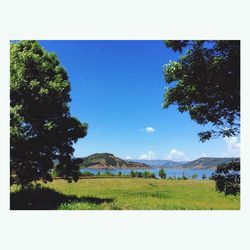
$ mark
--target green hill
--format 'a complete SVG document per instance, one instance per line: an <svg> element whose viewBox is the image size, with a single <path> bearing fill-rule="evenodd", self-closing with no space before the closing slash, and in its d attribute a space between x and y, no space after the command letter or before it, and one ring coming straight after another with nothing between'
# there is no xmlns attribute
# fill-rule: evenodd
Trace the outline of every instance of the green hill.
<svg viewBox="0 0 250 250"><path fill-rule="evenodd" d="M219 157L201 157L203 158L199 158L193 161L191 161L187 163L180 166L178 166L178 168L195 169L208 169L210 168L215 169L217 165L224 164L222 163L227 163L233 161L238 161L241 159L239 158L230 157L225 158Z"/></svg>
<svg viewBox="0 0 250 250"><path fill-rule="evenodd" d="M98 153L85 157L81 158L77 158L80 164L80 168L88 168L101 169L105 169L134 168L150 168L147 164L128 161L123 160L109 153Z"/></svg>

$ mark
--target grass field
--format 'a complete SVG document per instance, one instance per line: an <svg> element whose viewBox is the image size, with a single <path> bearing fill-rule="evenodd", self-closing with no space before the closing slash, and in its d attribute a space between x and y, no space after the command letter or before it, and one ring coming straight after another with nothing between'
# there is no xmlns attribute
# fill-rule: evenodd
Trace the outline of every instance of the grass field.
<svg viewBox="0 0 250 250"><path fill-rule="evenodd" d="M240 196L226 196L215 191L215 185L213 181L195 180L168 180L129 178L97 178L95 179L82 179L75 183L68 183L62 180L55 180L51 183L43 184L43 189L32 193L19 192L13 188L11 194L11 209L40 209L91 210L109 209L116 210L188 210L235 210L240 209Z"/></svg>

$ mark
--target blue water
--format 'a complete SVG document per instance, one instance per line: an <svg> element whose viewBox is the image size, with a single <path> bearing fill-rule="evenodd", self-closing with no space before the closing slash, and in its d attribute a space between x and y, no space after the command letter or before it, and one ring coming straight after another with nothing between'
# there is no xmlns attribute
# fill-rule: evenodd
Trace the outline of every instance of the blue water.
<svg viewBox="0 0 250 250"><path fill-rule="evenodd" d="M193 174L197 174L197 178L195 179L202 179L202 175L205 174L208 179L212 174L215 171L213 170L206 169L204 170L199 170L187 169L189 170L178 169L164 168L165 173L167 174L167 178L170 177L176 177L174 178L182 177L184 173L184 175L188 178L191 179ZM110 169L112 170L104 169L98 169L84 168L86 169L81 169L81 172L85 172L87 171L97 175L98 172L102 174L103 173L109 172L116 175L120 172L123 174L128 175L130 174L131 170L132 169ZM135 169L132 170L135 171L142 172L147 171L151 172L155 174L156 178L159 178L159 172L160 168L154 167L156 168L144 169L141 170Z"/></svg>

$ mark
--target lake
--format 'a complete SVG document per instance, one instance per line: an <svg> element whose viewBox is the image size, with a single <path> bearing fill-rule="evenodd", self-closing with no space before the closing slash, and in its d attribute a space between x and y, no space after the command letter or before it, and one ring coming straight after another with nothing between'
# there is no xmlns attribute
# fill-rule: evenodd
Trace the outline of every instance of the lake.
<svg viewBox="0 0 250 250"><path fill-rule="evenodd" d="M186 169L187 170L182 169L164 168L165 173L167 174L167 178L170 177L174 177L178 178L183 176L183 173L186 177L191 179L193 174L197 174L197 178L195 179L202 179L202 175L205 174L208 179L212 174L214 171L215 170L206 169L202 170ZM87 168L79 170L82 172L86 172L87 171L97 175L98 172L102 174L103 173L109 172L116 175L120 172L123 174L129 175L131 171L131 170L141 172L147 171L151 172L155 174L156 178L159 178L159 172L160 168L158 167L154 167L156 168L144 169L95 169Z"/></svg>

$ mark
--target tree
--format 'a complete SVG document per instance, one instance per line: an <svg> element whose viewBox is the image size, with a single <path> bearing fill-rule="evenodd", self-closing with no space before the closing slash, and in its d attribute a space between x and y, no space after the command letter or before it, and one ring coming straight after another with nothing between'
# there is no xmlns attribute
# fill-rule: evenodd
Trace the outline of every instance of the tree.
<svg viewBox="0 0 250 250"><path fill-rule="evenodd" d="M219 192L224 192L226 196L227 195L235 195L240 194L240 162L234 161L236 162L232 162L225 164L218 165L216 170L212 175L212 179L215 180L216 184L216 190Z"/></svg>
<svg viewBox="0 0 250 250"><path fill-rule="evenodd" d="M192 176L192 179L196 179L198 176L195 172Z"/></svg>
<svg viewBox="0 0 250 250"><path fill-rule="evenodd" d="M151 178L155 179L156 177L154 173L152 171L150 174L150 178Z"/></svg>
<svg viewBox="0 0 250 250"><path fill-rule="evenodd" d="M205 173L202 174L202 178L204 181L207 177Z"/></svg>
<svg viewBox="0 0 250 250"><path fill-rule="evenodd" d="M146 171L145 170L142 174L142 177L145 178L150 178L150 172Z"/></svg>
<svg viewBox="0 0 250 250"><path fill-rule="evenodd" d="M138 171L136 171L136 177L141 178L143 177L142 173Z"/></svg>
<svg viewBox="0 0 250 250"><path fill-rule="evenodd" d="M165 179L166 179L166 174L163 168L161 168L159 172L159 174L160 178Z"/></svg>
<svg viewBox="0 0 250 250"><path fill-rule="evenodd" d="M131 170L130 174L130 178L131 176L132 178L136 177L136 173L132 170Z"/></svg>
<svg viewBox="0 0 250 250"><path fill-rule="evenodd" d="M17 43L12 43L10 47L10 160L11 184L16 183L26 186L35 181L42 180L46 182L52 180L50 172L56 160L58 162L57 167L58 174L69 181L78 179L79 175L79 167L76 160L72 159L74 150L72 146L78 139L86 136L87 132L87 124L79 121L75 118L71 117L69 109L70 95L70 85L66 71L60 64L55 54L46 52L36 41L22 41Z"/></svg>
<svg viewBox="0 0 250 250"><path fill-rule="evenodd" d="M191 119L202 125L211 124L214 128L207 131L203 131L198 134L201 142L203 142L212 138L237 136L240 131L240 41L225 41L221 40L213 41L196 41L182 40L178 41L174 40L165 42L166 46L170 48L175 52L179 52L181 55L178 60L165 65L164 70L165 79L168 85L164 97L164 108L168 108L171 104L177 104L179 112L189 112Z"/></svg>
<svg viewBox="0 0 250 250"><path fill-rule="evenodd" d="M187 180L188 179L183 171L182 176L181 180L182 179L183 180Z"/></svg>

